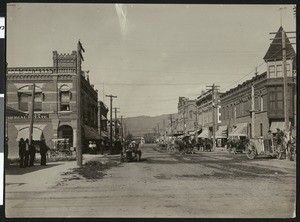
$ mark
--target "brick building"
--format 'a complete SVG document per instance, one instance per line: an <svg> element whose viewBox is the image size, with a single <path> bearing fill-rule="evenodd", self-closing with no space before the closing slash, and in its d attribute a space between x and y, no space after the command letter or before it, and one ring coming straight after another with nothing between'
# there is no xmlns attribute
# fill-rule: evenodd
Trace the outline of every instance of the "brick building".
<svg viewBox="0 0 300 222"><path fill-rule="evenodd" d="M70 54L60 54L56 51L53 52L53 67L29 67L7 68L7 105L23 112L27 114L23 116L15 116L7 117L9 144L9 156L14 157L18 156L18 142L21 137L25 139L29 137L29 125L28 112L31 106L31 103L33 83L35 83L33 139L38 147L38 141L44 138L48 147L52 148L56 146L59 139L63 139L67 141L70 147L76 147L77 129L78 129L77 120L77 103L76 96L79 91L76 86L77 76L77 51L74 51ZM90 83L88 77L84 73L79 65L82 77L81 80L81 115L82 123L81 134L82 132L81 141L83 152L87 146L88 140L92 139L95 140L101 138L97 132L97 101L98 93Z"/></svg>
<svg viewBox="0 0 300 222"><path fill-rule="evenodd" d="M275 132L277 127L278 128L284 129L284 107L283 86L282 51L281 38L282 27L280 27L264 58L267 65L267 71L259 75L257 75L234 88L229 90L220 96L221 104L221 125L228 128L229 136L262 137L267 134L268 130ZM296 71L295 60L296 56L294 50L290 44L289 40L286 36L287 64L288 100L288 114L290 122L290 125L295 127L296 107L296 86L295 79ZM254 85L254 93L255 97L254 102L255 117L254 124L254 135L252 135L251 114L251 89Z"/></svg>
<svg viewBox="0 0 300 222"><path fill-rule="evenodd" d="M177 130L177 132L182 132L186 134L190 134L195 131L195 124L197 115L196 114L196 105L195 100L190 100L187 98L183 97L179 97L178 108L178 123L176 128Z"/></svg>
<svg viewBox="0 0 300 222"><path fill-rule="evenodd" d="M107 139L109 138L108 127L108 122L107 115L109 110L107 106L101 101L98 101L98 132L101 136L102 138L100 139Z"/></svg>
<svg viewBox="0 0 300 222"><path fill-rule="evenodd" d="M201 95L198 96L196 100L197 110L197 129L199 129L201 133L199 136L203 138L211 138L213 134L213 94L212 89L206 91L202 91ZM216 128L218 128L219 118L220 111L218 106L215 110L215 114ZM220 94L216 89L214 93L215 101L218 101Z"/></svg>

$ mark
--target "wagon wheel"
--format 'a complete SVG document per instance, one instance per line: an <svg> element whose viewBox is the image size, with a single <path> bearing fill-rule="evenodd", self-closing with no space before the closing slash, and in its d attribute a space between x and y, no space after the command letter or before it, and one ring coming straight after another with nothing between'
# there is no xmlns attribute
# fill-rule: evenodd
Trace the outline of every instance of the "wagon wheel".
<svg viewBox="0 0 300 222"><path fill-rule="evenodd" d="M251 140L247 146L246 155L249 159L253 159L255 158L257 153L257 152L254 144Z"/></svg>

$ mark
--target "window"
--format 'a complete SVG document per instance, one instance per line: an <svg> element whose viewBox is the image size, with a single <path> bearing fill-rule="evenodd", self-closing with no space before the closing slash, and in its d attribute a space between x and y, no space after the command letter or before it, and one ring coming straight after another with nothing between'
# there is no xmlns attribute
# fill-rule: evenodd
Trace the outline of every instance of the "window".
<svg viewBox="0 0 300 222"><path fill-rule="evenodd" d="M263 106L264 108L263 96L260 96L260 111L264 111L264 109Z"/></svg>
<svg viewBox="0 0 300 222"><path fill-rule="evenodd" d="M27 111L29 110L28 107L31 96L25 93L19 93L19 109L23 111Z"/></svg>
<svg viewBox="0 0 300 222"><path fill-rule="evenodd" d="M271 92L273 93L270 92L269 97L270 108L271 110L275 110L276 108L276 100L275 93Z"/></svg>
<svg viewBox="0 0 300 222"><path fill-rule="evenodd" d="M263 134L263 125L264 124L260 123L260 135L262 138Z"/></svg>
<svg viewBox="0 0 300 222"><path fill-rule="evenodd" d="M193 111L191 111L189 112L190 118L191 120L193 117Z"/></svg>
<svg viewBox="0 0 300 222"><path fill-rule="evenodd" d="M250 111L249 113L251 103L250 105L250 102L252 102L248 99L242 103L243 108L242 109L242 114L240 115L246 116L244 115L249 115Z"/></svg>
<svg viewBox="0 0 300 222"><path fill-rule="evenodd" d="M277 109L282 110L283 110L283 92L282 91L278 91L277 94Z"/></svg>
<svg viewBox="0 0 300 222"><path fill-rule="evenodd" d="M42 111L42 106L43 94L41 93L37 93L35 94L34 103L34 111Z"/></svg>
<svg viewBox="0 0 300 222"><path fill-rule="evenodd" d="M237 108L235 104L234 107L234 113L233 117L236 118L237 114Z"/></svg>
<svg viewBox="0 0 300 222"><path fill-rule="evenodd" d="M277 65L276 68L276 77L278 78L279 77L283 77L282 69L282 65Z"/></svg>
<svg viewBox="0 0 300 222"><path fill-rule="evenodd" d="M270 110L275 111L282 111L283 109L283 90L282 86L279 86L275 87L270 87L269 90L269 106Z"/></svg>
<svg viewBox="0 0 300 222"><path fill-rule="evenodd" d="M70 109L70 92L68 91L61 91L60 94L60 110L63 111L69 111Z"/></svg>
<svg viewBox="0 0 300 222"><path fill-rule="evenodd" d="M290 64L287 64L286 66L287 76L291 76L290 77L292 76L290 68Z"/></svg>
<svg viewBox="0 0 300 222"><path fill-rule="evenodd" d="M269 68L269 78L275 78L276 77L275 74L275 66L274 65L270 65Z"/></svg>
<svg viewBox="0 0 300 222"><path fill-rule="evenodd" d="M31 103L32 99L32 97L30 93L19 93L19 109L23 111L29 111L30 108L29 107ZM42 111L42 106L43 94L39 92L35 94L34 103L34 111Z"/></svg>

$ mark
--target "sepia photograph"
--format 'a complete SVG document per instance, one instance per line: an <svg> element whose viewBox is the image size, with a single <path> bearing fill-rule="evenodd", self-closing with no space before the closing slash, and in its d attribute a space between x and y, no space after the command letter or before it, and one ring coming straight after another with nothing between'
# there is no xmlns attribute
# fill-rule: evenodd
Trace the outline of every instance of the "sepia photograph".
<svg viewBox="0 0 300 222"><path fill-rule="evenodd" d="M296 218L296 134L297 124L296 47L296 5L254 4L94 4L24 3L8 3L7 7L6 28L6 92L5 105L5 190L4 195L5 217L10 218Z"/></svg>

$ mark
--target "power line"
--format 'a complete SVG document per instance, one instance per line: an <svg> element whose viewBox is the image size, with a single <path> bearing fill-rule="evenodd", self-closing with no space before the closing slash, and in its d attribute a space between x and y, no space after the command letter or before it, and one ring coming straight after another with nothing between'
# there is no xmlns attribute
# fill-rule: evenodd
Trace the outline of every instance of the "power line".
<svg viewBox="0 0 300 222"><path fill-rule="evenodd" d="M231 84L227 86L222 88L222 92L223 91L228 88L235 84L236 83L243 79L247 76L251 74L251 73L256 71L257 69L258 68L266 63L264 62L266 61L263 62L260 64L255 68L248 73L244 76ZM281 49L279 50L271 55L271 56L275 55L279 52L281 51Z"/></svg>
<svg viewBox="0 0 300 222"><path fill-rule="evenodd" d="M105 83L105 85L112 86L114 85L119 86L168 86L189 85L202 85L211 84L207 82L194 82L192 83ZM227 82L215 82L218 83L230 83L229 81Z"/></svg>

